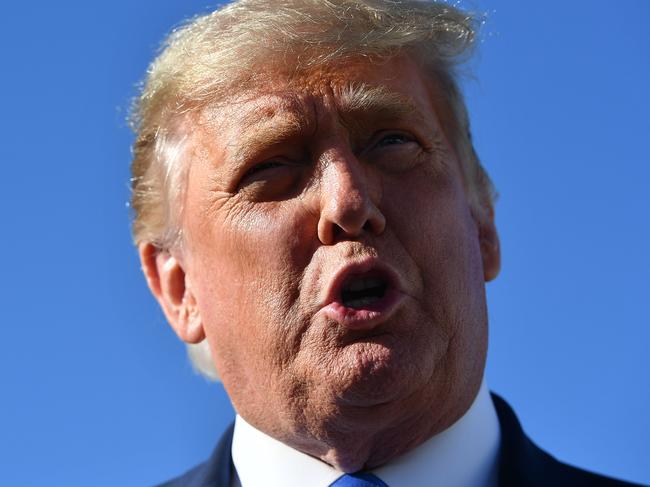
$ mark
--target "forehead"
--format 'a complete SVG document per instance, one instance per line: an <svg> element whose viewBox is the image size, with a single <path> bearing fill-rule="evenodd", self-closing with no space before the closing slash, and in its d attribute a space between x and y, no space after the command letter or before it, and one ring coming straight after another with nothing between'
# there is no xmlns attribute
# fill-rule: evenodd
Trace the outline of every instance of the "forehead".
<svg viewBox="0 0 650 487"><path fill-rule="evenodd" d="M298 127L310 131L324 112L338 113L341 122L353 125L366 119L392 119L404 117L427 119L435 116L433 101L434 83L420 67L408 57L403 56L379 63L373 63L367 59L335 64L317 68L301 74L289 73L271 67L266 70L263 83L259 83L252 89L233 94L226 102L208 106L204 112L205 119L218 125L221 130L232 128L246 133L251 129L263 132L265 124L276 132L291 131Z"/></svg>

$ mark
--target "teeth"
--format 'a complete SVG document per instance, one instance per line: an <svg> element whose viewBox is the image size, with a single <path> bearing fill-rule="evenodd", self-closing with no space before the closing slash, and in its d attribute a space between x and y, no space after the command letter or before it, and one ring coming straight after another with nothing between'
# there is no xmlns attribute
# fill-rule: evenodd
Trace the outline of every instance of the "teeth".
<svg viewBox="0 0 650 487"><path fill-rule="evenodd" d="M378 278L374 278L362 278L353 280L348 286L348 290L352 292L357 292L369 288L381 286L383 284L383 280Z"/></svg>

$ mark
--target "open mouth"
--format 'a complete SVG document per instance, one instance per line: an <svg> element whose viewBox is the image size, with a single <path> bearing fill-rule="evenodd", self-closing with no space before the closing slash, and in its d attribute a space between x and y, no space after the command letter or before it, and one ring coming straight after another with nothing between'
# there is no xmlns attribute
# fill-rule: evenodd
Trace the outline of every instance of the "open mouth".
<svg viewBox="0 0 650 487"><path fill-rule="evenodd" d="M400 306L406 296L398 276L389 266L384 265L376 259L370 258L363 261L344 265L334 276L329 286L322 304L321 312L330 319L349 329L362 330L369 330L390 319Z"/></svg>
<svg viewBox="0 0 650 487"><path fill-rule="evenodd" d="M372 276L368 275L352 275L344 283L341 290L341 303L346 307L356 309L361 309L377 303L382 300L385 296L389 287L389 282L385 277L376 275Z"/></svg>

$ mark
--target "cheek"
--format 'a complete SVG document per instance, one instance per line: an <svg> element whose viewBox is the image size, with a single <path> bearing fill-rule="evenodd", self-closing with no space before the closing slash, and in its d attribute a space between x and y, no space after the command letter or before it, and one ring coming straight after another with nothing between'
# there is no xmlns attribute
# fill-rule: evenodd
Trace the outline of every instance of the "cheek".
<svg viewBox="0 0 650 487"><path fill-rule="evenodd" d="M472 240L477 240L475 229L463 190L457 175L446 170L432 168L430 163L398 179L390 181L385 185L383 206L388 222L405 246L418 261L439 264L455 256Z"/></svg>
<svg viewBox="0 0 650 487"><path fill-rule="evenodd" d="M424 315L439 333L445 346L442 370L450 376L457 377L459 383L464 383L464 379L481 373L484 367L487 343L487 316L482 263L477 228L472 216L459 178L444 179L440 177L424 175L410 182L412 191L406 192L407 198L403 204L405 208L418 208L418 212L411 212L411 219L403 218L404 211L394 211L393 221L396 234L420 273L422 292L420 305Z"/></svg>
<svg viewBox="0 0 650 487"><path fill-rule="evenodd" d="M196 239L192 250L199 279L197 298L208 337L218 357L244 370L247 363L258 363L268 371L274 367L273 360L279 364L289 359L300 327L293 323L301 314L297 302L302 274L313 253L312 237L305 235L305 229L310 227L309 214L300 211L297 202L277 202L273 207L259 208L246 212L223 212L224 218L216 218L209 228L204 228L200 239Z"/></svg>
<svg viewBox="0 0 650 487"><path fill-rule="evenodd" d="M253 296L257 300L266 296L281 296L297 288L304 269L308 265L315 250L314 231L316 224L306 212L302 211L300 203L296 200L289 200L266 205L260 205L237 220L232 220L221 226L224 237L215 234L213 240L217 241L223 237L224 252L227 256L225 264L238 283L244 294Z"/></svg>
<svg viewBox="0 0 650 487"><path fill-rule="evenodd" d="M483 296L483 273L477 229L468 206L467 200L458 175L430 170L424 170L402 181L402 199L391 198L391 201L400 200L400 205L391 207L389 216L392 228L420 272L424 291L423 305L442 322L451 328L459 317L477 313ZM410 218L404 218L405 208L417 208L417 211L408 212Z"/></svg>
<svg viewBox="0 0 650 487"><path fill-rule="evenodd" d="M286 281L291 281L309 259L312 249L305 245L304 229L306 225L298 217L285 201L269 207L253 208L247 211L230 211L216 217L209 227L204 227L199 237L192 240L198 244L192 245L192 251L198 272L207 276L203 284L209 288L215 279L218 285L217 290L225 290L228 295L234 295L246 299L247 295L258 297L260 290L275 290L286 285Z"/></svg>

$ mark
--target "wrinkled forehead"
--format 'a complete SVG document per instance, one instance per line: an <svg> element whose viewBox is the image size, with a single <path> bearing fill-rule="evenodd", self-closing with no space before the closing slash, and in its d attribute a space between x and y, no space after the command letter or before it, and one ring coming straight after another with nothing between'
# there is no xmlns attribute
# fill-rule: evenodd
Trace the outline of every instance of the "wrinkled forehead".
<svg viewBox="0 0 650 487"><path fill-rule="evenodd" d="M436 117L434 104L435 88L431 80L417 65L407 58L398 58L374 66L367 60L318 68L302 74L290 74L269 68L263 81L238 93L234 90L227 99L206 107L203 113L204 120L224 131L233 129L243 133L264 130L265 125L271 125L275 133L299 128L305 132L313 131L322 119L335 113L341 123L353 130L370 120L392 120L408 118L423 123Z"/></svg>

